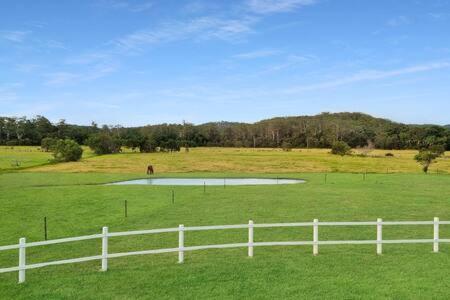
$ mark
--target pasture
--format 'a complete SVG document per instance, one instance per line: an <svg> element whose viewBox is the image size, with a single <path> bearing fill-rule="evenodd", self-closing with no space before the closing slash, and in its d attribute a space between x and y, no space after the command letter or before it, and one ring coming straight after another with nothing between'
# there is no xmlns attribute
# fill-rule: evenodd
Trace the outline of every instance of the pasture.
<svg viewBox="0 0 450 300"><path fill-rule="evenodd" d="M111 231L119 231L202 225L242 224L251 219L258 223L311 221L315 218L325 221L411 220L431 220L436 216L443 220L450 220L450 181L448 156L434 165L441 172L424 175L412 158L416 151L392 151L395 157L385 157L382 151L374 151L375 157L338 157L328 154L326 150L294 150L290 152L271 150L200 148L189 152L144 154L130 153L101 156L88 156L80 162L40 166L17 172L2 172L0 176L0 245L16 244L19 237L26 237L28 242L43 240L43 217L48 218L48 234L50 239L100 233L102 226L108 226ZM375 255L375 245L321 246L319 256L313 258L311 246L256 247L254 257L248 258L245 249L204 250L185 254L185 263L177 264L177 254L162 254L110 259L108 272L99 272L100 261L49 267L27 271L27 283L17 285L17 273L0 274L0 298L31 299L70 298L96 299L101 298L143 298L156 299L195 298L210 299L251 298L255 299L342 298L404 299L419 298L447 299L450 294L450 244L442 244L440 253L432 253L432 244L413 244L409 245L385 245L381 256ZM102 183L142 178L147 163L153 163L160 177L198 177L284 177L305 179L307 183L295 185L203 187L139 186L107 186ZM26 249L29 263L100 254L100 240L94 240ZM110 239L110 250L116 252L142 250L177 246L177 234L165 234L114 238ZM188 233L185 237L186 245L246 242L247 230L236 230ZM311 228L289 228L267 229L255 229L255 241L311 240ZM320 230L321 239L375 239L375 227L339 227ZM387 239L402 238L432 238L432 226L400 226L387 228L383 234ZM0 267L17 266L17 250L0 252ZM441 237L450 238L450 226L441 226ZM128 217L124 216L124 200L128 200ZM371 173L364 177L359 172L366 169ZM172 204L172 190L175 196Z"/></svg>
<svg viewBox="0 0 450 300"><path fill-rule="evenodd" d="M0 171L21 169L33 167L41 165L48 164L52 157L51 153L41 151L39 147L17 146L0 146Z"/></svg>
<svg viewBox="0 0 450 300"><path fill-rule="evenodd" d="M83 172L144 173L148 164L154 165L158 173L214 172L233 173L295 173L304 172L385 173L421 173L421 167L412 159L418 151L414 150L374 150L365 157L356 155L361 152L355 148L353 156L343 156L331 155L329 149L297 149L287 152L280 149L218 148L191 148L189 152L157 153L137 153L125 148L123 153L110 155L94 156L86 148L84 158L79 162L52 165L39 167L32 170L42 172ZM450 173L450 155L447 151L446 156L438 159L430 168L430 172ZM387 152L392 153L393 157L385 156Z"/></svg>

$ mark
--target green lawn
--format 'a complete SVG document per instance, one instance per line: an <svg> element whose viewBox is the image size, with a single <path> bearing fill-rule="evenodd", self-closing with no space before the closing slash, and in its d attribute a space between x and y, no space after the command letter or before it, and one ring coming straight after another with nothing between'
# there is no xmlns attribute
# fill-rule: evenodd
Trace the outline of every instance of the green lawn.
<svg viewBox="0 0 450 300"><path fill-rule="evenodd" d="M326 184L323 174L207 174L184 174L176 176L238 176L293 177L307 179L306 184L280 186L208 187L205 194L202 187L105 186L100 183L140 177L136 174L0 173L0 245L16 244L19 237L26 237L28 241L43 240L43 217L48 216L50 239L98 233L104 225L115 231L185 226L234 224L247 223L250 218L256 223L310 221L315 218L324 221L374 220L378 217L388 220L431 220L436 216L450 221L450 175L394 174L369 174L364 182L360 174L328 174ZM361 298L420 299L449 299L450 293L450 244L441 245L441 253L432 253L432 244L420 245L384 245L382 257L375 254L375 245L331 246L320 246L320 255L313 258L311 246L255 248L255 258L246 257L246 249L205 250L185 253L185 264L177 264L176 253L111 259L108 272L99 272L100 261L42 268L27 271L27 283L17 285L17 273L0 274L0 298L50 299L55 298L111 299L136 298L162 299L179 298L224 298L285 299L314 298L357 299ZM100 240L95 240L27 249L27 258L30 263L100 254ZM111 238L110 252L120 252L177 246L177 233ZM187 232L185 238L187 246L204 244L246 242L247 230L228 230L224 231ZM280 228L276 229L255 229L255 241L312 240L311 228ZM376 231L373 227L320 228L320 239L375 239ZM432 238L432 226L384 227L383 238ZM0 267L17 266L17 250L0 252ZM441 237L450 238L450 226L441 226ZM126 198L129 204L129 218L123 216L123 203ZM171 191L175 190L175 204L171 202Z"/></svg>
<svg viewBox="0 0 450 300"><path fill-rule="evenodd" d="M0 171L11 170L15 170L48 164L52 157L51 153L41 151L38 147L18 146L0 146Z"/></svg>

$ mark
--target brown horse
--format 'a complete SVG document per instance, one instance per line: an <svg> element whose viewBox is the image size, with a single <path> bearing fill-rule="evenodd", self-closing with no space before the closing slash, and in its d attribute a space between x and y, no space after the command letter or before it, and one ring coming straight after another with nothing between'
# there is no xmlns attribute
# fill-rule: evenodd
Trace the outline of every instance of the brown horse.
<svg viewBox="0 0 450 300"><path fill-rule="evenodd" d="M154 170L152 165L148 165L147 170L147 175L151 175L154 174Z"/></svg>

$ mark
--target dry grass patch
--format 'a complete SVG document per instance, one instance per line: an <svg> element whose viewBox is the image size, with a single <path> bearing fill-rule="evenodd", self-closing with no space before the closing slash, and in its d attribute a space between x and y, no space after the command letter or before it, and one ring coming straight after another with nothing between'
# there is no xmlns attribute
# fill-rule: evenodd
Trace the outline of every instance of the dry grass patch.
<svg viewBox="0 0 450 300"><path fill-rule="evenodd" d="M43 172L103 172L126 173L145 173L147 165L152 164L157 172L230 172L253 173L280 173L303 172L359 172L382 173L390 172L415 173L422 172L420 167L413 158L417 151L413 150L374 150L366 157L355 155L342 157L330 154L330 149L294 149L288 152L277 149L221 148L193 148L188 152L183 151L171 153L141 153L125 152L120 154L86 157L79 162L67 163L39 167L32 170ZM450 161L447 153L446 157L440 158L437 163L432 165L430 172L450 173ZM395 156L389 158L384 155L389 152Z"/></svg>

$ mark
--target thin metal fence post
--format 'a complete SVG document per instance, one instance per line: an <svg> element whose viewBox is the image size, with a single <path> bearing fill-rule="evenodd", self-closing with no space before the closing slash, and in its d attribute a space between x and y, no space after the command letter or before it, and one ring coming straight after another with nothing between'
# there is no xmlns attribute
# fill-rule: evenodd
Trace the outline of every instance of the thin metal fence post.
<svg viewBox="0 0 450 300"><path fill-rule="evenodd" d="M102 238L102 260L101 271L107 271L108 267L108 227L103 227L102 232L103 237Z"/></svg>
<svg viewBox="0 0 450 300"><path fill-rule="evenodd" d="M47 230L47 218L45 215L44 220L44 239L46 240L48 239Z"/></svg>
<svg viewBox="0 0 450 300"><path fill-rule="evenodd" d="M253 251L254 233L254 224L252 220L250 220L248 226L248 255L249 257L253 257Z"/></svg>
<svg viewBox="0 0 450 300"><path fill-rule="evenodd" d="M183 263L184 259L184 226L185 225L181 224L179 226L179 246L178 259L178 263Z"/></svg>
<svg viewBox="0 0 450 300"><path fill-rule="evenodd" d="M381 255L382 253L382 220L383 219L379 218L377 220L377 246L376 250L378 255Z"/></svg>
<svg viewBox="0 0 450 300"><path fill-rule="evenodd" d="M19 241L19 275L18 282L21 283L25 282L26 274L25 275L26 269L25 271L26 263L26 239L24 238L20 238Z"/></svg>
<svg viewBox="0 0 450 300"><path fill-rule="evenodd" d="M314 256L318 255L319 252L318 245L319 238L318 237L319 232L318 231L318 219L314 219L313 222L313 254Z"/></svg>
<svg viewBox="0 0 450 300"><path fill-rule="evenodd" d="M439 218L437 217L434 218L434 223L433 228L434 226L433 234L434 232L433 240L434 238L433 248L433 252L437 253L438 251L439 253Z"/></svg>

